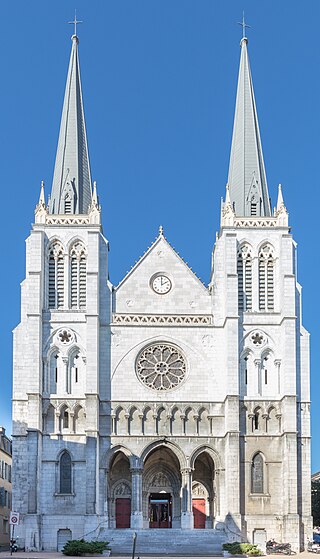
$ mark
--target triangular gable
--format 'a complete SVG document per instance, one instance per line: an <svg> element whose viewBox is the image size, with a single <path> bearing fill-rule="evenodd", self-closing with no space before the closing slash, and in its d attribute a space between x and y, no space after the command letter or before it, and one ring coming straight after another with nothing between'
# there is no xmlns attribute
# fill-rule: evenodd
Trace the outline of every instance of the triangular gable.
<svg viewBox="0 0 320 559"><path fill-rule="evenodd" d="M191 314L210 313L210 298L209 291L181 257L170 244L161 231L159 236L118 285L115 289L116 312L125 313L172 314ZM167 294L156 293L152 287L153 278L160 274L166 276L170 279L171 287Z"/></svg>
<svg viewBox="0 0 320 559"><path fill-rule="evenodd" d="M188 271L205 291L207 292L207 288L201 280L193 271L184 260L180 255L169 242L163 234L164 233L160 233L155 240L151 245L140 258L132 267L127 273L124 277L115 288L117 291L121 286L132 274L135 270L148 256L155 248L162 239L177 258L178 258Z"/></svg>

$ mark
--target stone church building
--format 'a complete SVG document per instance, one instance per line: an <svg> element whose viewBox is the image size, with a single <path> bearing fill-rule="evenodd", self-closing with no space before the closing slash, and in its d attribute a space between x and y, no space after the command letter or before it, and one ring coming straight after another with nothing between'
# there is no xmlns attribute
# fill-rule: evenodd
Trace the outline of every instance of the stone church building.
<svg viewBox="0 0 320 559"><path fill-rule="evenodd" d="M103 233L96 185L91 180L79 66L78 37L73 36L51 194L46 203L43 183L32 229L26 244L26 275L21 292L21 321L14 333L13 437L13 508L21 514L19 533L29 549L59 550L67 540L85 537L111 540L114 550L124 551L135 530L148 551L160 550L164 542L173 553L173 541L201 550L201 545L218 553L224 540L262 542L270 538L290 542L295 550L303 548L311 529L310 494L310 453L309 336L301 322L301 291L296 272L296 245L291 234L280 185L275 210L270 204L246 39L241 39L241 54L228 181L219 229L212 254L212 273L208 286L202 283L169 243L161 227L154 243L116 287L109 281L108 242ZM168 530L174 531L174 537L168 538Z"/></svg>

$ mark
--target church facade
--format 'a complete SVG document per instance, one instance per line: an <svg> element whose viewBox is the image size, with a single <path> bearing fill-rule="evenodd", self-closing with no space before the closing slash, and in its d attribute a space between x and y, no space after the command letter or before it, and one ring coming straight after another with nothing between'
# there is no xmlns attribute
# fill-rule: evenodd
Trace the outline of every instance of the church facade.
<svg viewBox="0 0 320 559"><path fill-rule="evenodd" d="M78 38L73 36L51 196L47 205L43 183L32 229L26 245L26 275L21 292L21 321L14 333L13 437L13 508L21 514L19 532L28 549L60 550L67 539L105 537L130 528L151 535L172 529L201 540L207 532L218 541L249 541L261 543L270 538L290 542L296 551L303 548L312 528L310 504L310 451L309 336L301 322L301 289L296 276L296 248L288 223L288 215L279 185L277 206L272 212L268 191L246 39L241 40L241 55L228 182L212 258L212 274L208 286L203 284L171 246L161 227L154 243L116 287L109 281L108 242L103 234L96 184L91 181L79 67Z"/></svg>

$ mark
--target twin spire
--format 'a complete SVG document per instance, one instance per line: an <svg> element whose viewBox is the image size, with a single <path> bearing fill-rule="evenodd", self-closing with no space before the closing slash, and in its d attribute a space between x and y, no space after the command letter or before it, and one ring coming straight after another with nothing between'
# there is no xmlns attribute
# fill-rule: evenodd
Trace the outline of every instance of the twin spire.
<svg viewBox="0 0 320 559"><path fill-rule="evenodd" d="M87 214L92 201L92 187L86 131L82 95L78 48L79 41L77 35L72 35L72 46L63 106L58 144L55 164L51 198L49 204L49 214Z"/></svg>
<svg viewBox="0 0 320 559"><path fill-rule="evenodd" d="M241 52L235 112L229 170L228 181L231 202L236 216L271 216L271 211L261 141L252 80L248 55L247 38L243 37L240 44Z"/></svg>
<svg viewBox="0 0 320 559"><path fill-rule="evenodd" d="M228 198L230 207L237 216L270 216L271 212L260 135L247 47L247 38L243 37L241 41L241 53L232 141L228 181ZM78 48L79 38L75 33L72 37L72 46L64 99L58 144L49 210L49 214L87 214L93 201L90 169L81 86Z"/></svg>

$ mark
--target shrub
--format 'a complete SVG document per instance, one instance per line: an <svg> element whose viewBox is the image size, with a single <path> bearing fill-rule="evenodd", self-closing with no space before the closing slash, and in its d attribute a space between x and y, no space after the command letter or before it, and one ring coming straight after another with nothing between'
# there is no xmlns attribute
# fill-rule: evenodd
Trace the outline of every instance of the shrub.
<svg viewBox="0 0 320 559"><path fill-rule="evenodd" d="M71 540L67 542L62 550L62 553L68 556L81 556L85 554L102 554L104 550L108 549L108 542L104 541L86 541L83 539L79 540Z"/></svg>
<svg viewBox="0 0 320 559"><path fill-rule="evenodd" d="M248 543L232 542L234 543L227 543L223 544L223 550L227 551L228 552L232 555L241 555L258 556L262 555L261 551L257 548L257 545Z"/></svg>

